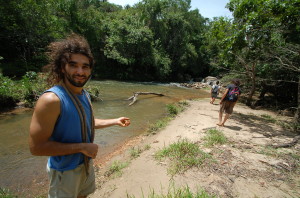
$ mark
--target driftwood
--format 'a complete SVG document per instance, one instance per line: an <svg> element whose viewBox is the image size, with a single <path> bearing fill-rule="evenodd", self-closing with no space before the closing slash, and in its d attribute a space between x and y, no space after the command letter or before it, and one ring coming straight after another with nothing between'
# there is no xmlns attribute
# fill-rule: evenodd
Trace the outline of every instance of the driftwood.
<svg viewBox="0 0 300 198"><path fill-rule="evenodd" d="M134 92L133 96L130 97L126 100L132 100L132 102L127 106L131 106L132 105L136 102L138 95L148 95L150 94L160 96L164 96L164 95L160 93L148 92Z"/></svg>
<svg viewBox="0 0 300 198"><path fill-rule="evenodd" d="M273 148L286 148L291 147L297 144L300 138L300 135L299 135L295 137L294 138L291 142L277 145L272 145Z"/></svg>

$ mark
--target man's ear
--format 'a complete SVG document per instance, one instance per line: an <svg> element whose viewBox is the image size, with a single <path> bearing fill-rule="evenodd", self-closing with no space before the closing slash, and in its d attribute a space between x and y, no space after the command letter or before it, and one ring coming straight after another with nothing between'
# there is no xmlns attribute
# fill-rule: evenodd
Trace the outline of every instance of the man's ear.
<svg viewBox="0 0 300 198"><path fill-rule="evenodd" d="M65 66L61 66L61 71L64 75L65 73Z"/></svg>

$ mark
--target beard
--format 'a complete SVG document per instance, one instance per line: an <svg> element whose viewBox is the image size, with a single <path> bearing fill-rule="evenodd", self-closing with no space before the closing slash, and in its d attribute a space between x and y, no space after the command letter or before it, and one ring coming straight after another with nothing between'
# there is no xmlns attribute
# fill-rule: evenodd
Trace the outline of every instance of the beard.
<svg viewBox="0 0 300 198"><path fill-rule="evenodd" d="M84 86L91 77L91 75L87 76L83 75L75 75L71 76L70 74L66 73L65 74L66 77L70 83L71 84L76 87L80 87L80 88ZM87 79L83 82L77 82L74 80L76 76L84 77Z"/></svg>

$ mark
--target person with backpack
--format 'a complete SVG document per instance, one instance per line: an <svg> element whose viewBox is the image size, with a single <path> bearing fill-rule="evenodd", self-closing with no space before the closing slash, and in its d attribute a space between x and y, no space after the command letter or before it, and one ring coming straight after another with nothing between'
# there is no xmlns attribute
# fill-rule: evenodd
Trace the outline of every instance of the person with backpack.
<svg viewBox="0 0 300 198"><path fill-rule="evenodd" d="M211 99L210 103L213 104L219 93L220 88L219 83L219 81L216 81L216 84L212 86L211 91Z"/></svg>
<svg viewBox="0 0 300 198"><path fill-rule="evenodd" d="M222 97L220 101L220 103L219 120L218 126L224 126L225 123L232 113L233 111L233 109L241 94L241 90L239 86L240 85L240 81L237 79L236 79L232 81L232 84L229 84L227 87L225 92ZM223 120L223 115L224 111L225 113L224 119Z"/></svg>

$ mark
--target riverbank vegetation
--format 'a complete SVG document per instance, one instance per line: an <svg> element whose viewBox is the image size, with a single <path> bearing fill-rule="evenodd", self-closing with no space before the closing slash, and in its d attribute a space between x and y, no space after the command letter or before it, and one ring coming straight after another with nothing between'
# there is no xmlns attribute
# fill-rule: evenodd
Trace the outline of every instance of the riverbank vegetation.
<svg viewBox="0 0 300 198"><path fill-rule="evenodd" d="M258 106L271 106L281 110L288 109L294 113L294 122L300 124L300 85L299 81L300 65L300 2L296 0L284 0L280 1L268 0L230 0L226 7L232 12L233 18L217 17L212 19L204 18L198 10L191 9L190 0L143 0L132 6L121 7L104 0L74 0L22 1L13 0L0 3L0 19L1 23L0 40L0 61L1 81L0 96L1 106L9 107L20 101L30 104L44 86L32 86L35 79L28 75L33 72L38 76L43 66L47 64L45 53L50 42L62 38L71 33L75 33L85 36L90 44L96 60L94 71L94 78L105 79L145 81L182 81L199 80L209 75L221 78L227 75L231 75L241 79L243 92L246 104L254 108ZM10 79L22 79L16 82Z"/></svg>

